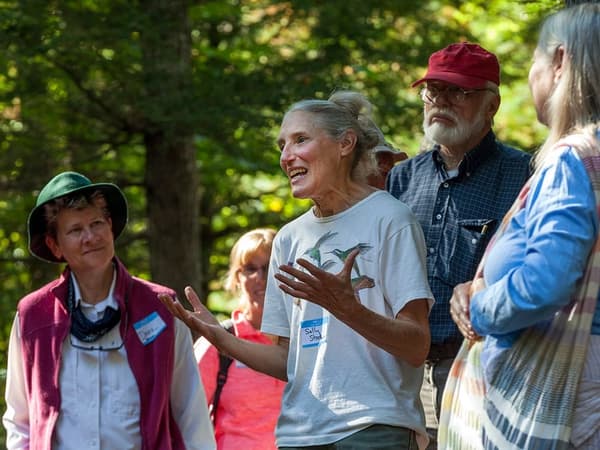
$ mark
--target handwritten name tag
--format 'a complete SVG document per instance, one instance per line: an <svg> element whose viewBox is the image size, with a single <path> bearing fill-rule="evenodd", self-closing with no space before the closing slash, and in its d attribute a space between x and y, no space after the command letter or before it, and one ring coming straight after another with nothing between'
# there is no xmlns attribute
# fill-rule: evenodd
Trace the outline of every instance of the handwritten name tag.
<svg viewBox="0 0 600 450"><path fill-rule="evenodd" d="M301 344L303 348L314 347L325 341L323 328L327 321L322 318L317 318L319 319L308 320L301 322Z"/></svg>
<svg viewBox="0 0 600 450"><path fill-rule="evenodd" d="M157 336L166 328L166 324L156 311L139 321L134 324L134 328L141 342L145 345L147 345L156 339Z"/></svg>

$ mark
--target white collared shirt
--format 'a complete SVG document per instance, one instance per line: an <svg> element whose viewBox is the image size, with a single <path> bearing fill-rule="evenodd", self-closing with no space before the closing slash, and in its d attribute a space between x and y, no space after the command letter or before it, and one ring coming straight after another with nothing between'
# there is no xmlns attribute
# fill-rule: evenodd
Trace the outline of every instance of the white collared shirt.
<svg viewBox="0 0 600 450"><path fill-rule="evenodd" d="M72 345L111 348L118 347L122 341L118 325L93 343L87 344L70 335L63 344L60 374L61 409L53 437L52 448L56 450L132 450L141 448L139 391L133 374L129 366L124 345L118 350L107 351L78 349ZM175 319L175 355L173 381L170 391L172 411L183 437L187 449L206 450L215 450L214 436L207 410L207 404L193 353L191 334L181 321ZM25 380L23 369L18 317L16 315L10 337L6 391L7 409L2 420L7 431L7 450L29 449L29 422ZM118 305L113 295L116 276L113 280L108 297L94 306L81 302L83 314L94 322L102 317L107 306L117 309ZM81 301L78 285L73 277L75 300Z"/></svg>

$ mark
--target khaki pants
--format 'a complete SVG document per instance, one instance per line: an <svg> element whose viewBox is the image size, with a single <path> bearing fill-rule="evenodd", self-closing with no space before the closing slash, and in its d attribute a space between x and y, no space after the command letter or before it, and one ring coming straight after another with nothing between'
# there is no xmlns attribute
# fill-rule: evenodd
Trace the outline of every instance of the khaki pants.
<svg viewBox="0 0 600 450"><path fill-rule="evenodd" d="M441 407L441 402L444 389L454 358L448 358L435 361L427 361L425 365L423 385L420 394L421 399L425 411L427 431L431 440L426 450L437 450L437 432Z"/></svg>

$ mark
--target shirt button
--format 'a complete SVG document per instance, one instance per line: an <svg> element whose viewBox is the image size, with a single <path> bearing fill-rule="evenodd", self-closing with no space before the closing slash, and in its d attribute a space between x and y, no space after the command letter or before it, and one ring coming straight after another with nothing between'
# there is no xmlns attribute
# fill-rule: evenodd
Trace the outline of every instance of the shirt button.
<svg viewBox="0 0 600 450"><path fill-rule="evenodd" d="M439 220L443 217L442 216L441 214L437 214L436 217L437 220Z"/></svg>
<svg viewBox="0 0 600 450"><path fill-rule="evenodd" d="M445 182L443 185L444 188L448 188L449 187L449 183Z"/></svg>
<svg viewBox="0 0 600 450"><path fill-rule="evenodd" d="M473 238L471 242L473 243L471 244L477 244L477 242L478 242L476 238Z"/></svg>
<svg viewBox="0 0 600 450"><path fill-rule="evenodd" d="M435 249L433 248L429 248L429 252L432 253L434 253Z"/></svg>

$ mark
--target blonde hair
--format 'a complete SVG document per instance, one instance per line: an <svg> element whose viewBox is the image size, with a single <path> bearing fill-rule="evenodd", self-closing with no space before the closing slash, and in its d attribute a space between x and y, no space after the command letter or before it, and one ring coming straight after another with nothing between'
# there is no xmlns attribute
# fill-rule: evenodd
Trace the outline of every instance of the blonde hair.
<svg viewBox="0 0 600 450"><path fill-rule="evenodd" d="M550 133L535 157L534 163L536 168L540 166L558 140L571 133L585 130L592 131L600 126L600 43L600 3L585 3L561 10L547 18L541 27L537 51L551 62L557 56L560 47L564 53L561 76L547 102L547 118Z"/></svg>
<svg viewBox="0 0 600 450"><path fill-rule="evenodd" d="M276 233L275 230L268 228L257 228L245 233L236 241L231 250L230 255L230 265L225 280L225 289L233 295L239 290L240 285L238 276L241 269L252 257L258 253L263 253L270 255L274 237Z"/></svg>

